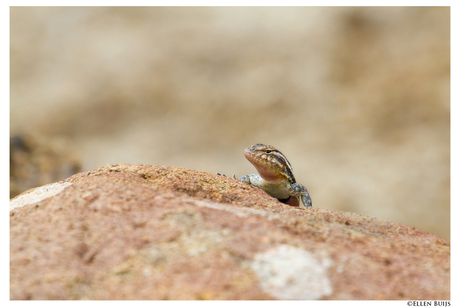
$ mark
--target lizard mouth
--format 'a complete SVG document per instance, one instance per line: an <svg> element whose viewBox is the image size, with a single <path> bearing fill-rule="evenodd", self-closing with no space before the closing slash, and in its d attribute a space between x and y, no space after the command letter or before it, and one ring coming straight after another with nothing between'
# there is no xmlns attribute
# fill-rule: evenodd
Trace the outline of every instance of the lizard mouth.
<svg viewBox="0 0 460 307"><path fill-rule="evenodd" d="M245 157L249 157L247 156L251 154L251 149L250 151L251 147L249 147L245 149L244 153Z"/></svg>

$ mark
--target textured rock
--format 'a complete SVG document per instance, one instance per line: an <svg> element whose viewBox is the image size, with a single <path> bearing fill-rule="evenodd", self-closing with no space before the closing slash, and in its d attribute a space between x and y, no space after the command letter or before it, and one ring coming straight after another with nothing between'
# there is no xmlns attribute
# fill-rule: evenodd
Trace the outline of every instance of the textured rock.
<svg viewBox="0 0 460 307"><path fill-rule="evenodd" d="M30 190L12 200L10 208L10 293L11 299L450 299L450 244L445 240L410 227L355 214L314 208L305 210L282 204L260 190L230 178L174 167L118 164L75 175L66 180L52 185Z"/></svg>

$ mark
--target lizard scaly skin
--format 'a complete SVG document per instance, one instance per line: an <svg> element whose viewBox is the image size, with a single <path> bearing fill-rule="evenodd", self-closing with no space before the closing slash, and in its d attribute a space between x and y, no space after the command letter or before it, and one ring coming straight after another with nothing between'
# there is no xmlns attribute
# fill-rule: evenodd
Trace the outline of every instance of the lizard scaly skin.
<svg viewBox="0 0 460 307"><path fill-rule="evenodd" d="M312 207L312 201L306 188L299 183L297 183L293 174L292 167L286 157L278 150L272 146L261 144L254 144L246 149L244 153L245 157L253 164L259 174L252 174L246 175L238 179L239 180L250 184L263 190L271 196L290 205L302 207Z"/></svg>

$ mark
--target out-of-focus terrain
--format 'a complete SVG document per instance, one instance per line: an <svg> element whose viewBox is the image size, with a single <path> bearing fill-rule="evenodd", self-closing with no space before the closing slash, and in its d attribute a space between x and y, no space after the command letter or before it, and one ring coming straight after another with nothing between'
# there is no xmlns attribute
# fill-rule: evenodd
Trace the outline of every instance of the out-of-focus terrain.
<svg viewBox="0 0 460 307"><path fill-rule="evenodd" d="M245 148L255 143L273 144L286 155L293 166L297 180L309 189L314 207L354 212L410 225L450 240L450 8L332 8L222 8L130 8L12 7L11 12L11 86L10 117L12 144L26 134L50 142L48 146L68 150L63 156L78 157L84 171L111 163L138 163L176 166L208 172L242 175L256 172L242 154Z"/></svg>

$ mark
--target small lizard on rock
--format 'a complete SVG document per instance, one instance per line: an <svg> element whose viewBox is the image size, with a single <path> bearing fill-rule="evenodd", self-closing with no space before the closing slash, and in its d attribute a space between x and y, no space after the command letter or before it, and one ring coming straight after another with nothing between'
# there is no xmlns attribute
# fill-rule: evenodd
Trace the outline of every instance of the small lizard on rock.
<svg viewBox="0 0 460 307"><path fill-rule="evenodd" d="M244 156L253 164L259 174L252 174L246 175L238 179L239 180L250 184L263 190L271 196L284 203L294 206L298 206L303 208L312 207L312 202L309 194L306 188L295 180L292 167L286 157L278 150L272 146L261 144L255 144L245 149Z"/></svg>

